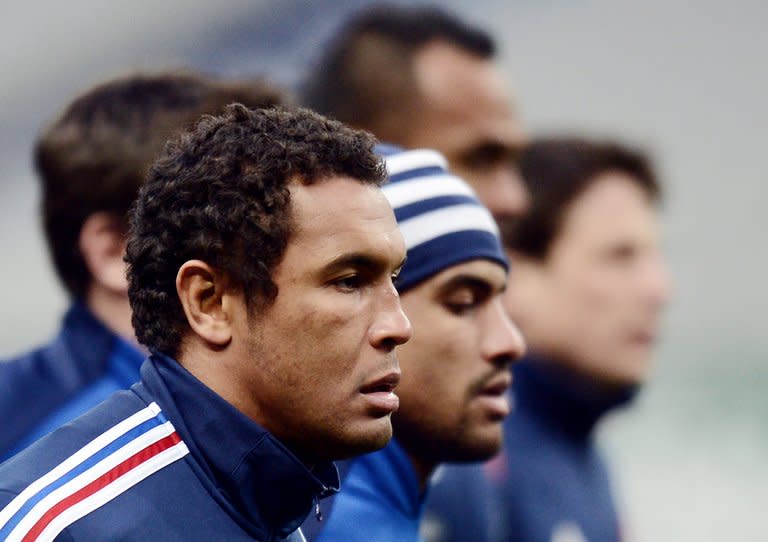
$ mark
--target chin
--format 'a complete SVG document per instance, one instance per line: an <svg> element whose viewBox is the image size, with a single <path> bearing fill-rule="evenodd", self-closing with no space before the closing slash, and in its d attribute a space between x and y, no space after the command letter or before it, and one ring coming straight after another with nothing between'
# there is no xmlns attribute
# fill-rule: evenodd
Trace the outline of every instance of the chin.
<svg viewBox="0 0 768 542"><path fill-rule="evenodd" d="M503 444L501 424L498 424L498 427L493 430L484 430L481 432L467 434L461 439L450 445L450 458L444 461L457 462L473 462L484 461L493 457L499 452Z"/></svg>
<svg viewBox="0 0 768 542"><path fill-rule="evenodd" d="M389 443L393 435L392 425L389 416L379 419L369 423L375 427L368 427L364 430L348 434L334 446L335 450L334 457L328 458L331 460L342 460L369 453L382 449Z"/></svg>
<svg viewBox="0 0 768 542"><path fill-rule="evenodd" d="M608 384L620 387L634 386L638 386L644 383L647 379L649 371L649 364L647 360L628 359L620 366L620 370L608 372L604 377Z"/></svg>
<svg viewBox="0 0 768 542"><path fill-rule="evenodd" d="M643 348L632 351L615 352L612 356L599 360L596 364L583 368L583 374L607 388L616 388L635 387L642 384L646 381L650 370L651 362L649 354Z"/></svg>

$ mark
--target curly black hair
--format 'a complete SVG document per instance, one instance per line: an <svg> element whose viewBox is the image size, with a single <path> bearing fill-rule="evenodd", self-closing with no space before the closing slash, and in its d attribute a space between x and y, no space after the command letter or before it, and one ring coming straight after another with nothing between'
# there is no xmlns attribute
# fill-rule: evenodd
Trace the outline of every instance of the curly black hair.
<svg viewBox="0 0 768 542"><path fill-rule="evenodd" d="M204 117L193 130L172 141L151 168L149 177L131 211L127 255L130 303L133 311L133 324L138 340L148 348L176 357L183 336L189 329L175 286L178 269L188 260L201 259L224 274L230 286L243 290L249 309L269 306L278 294L271 274L281 260L292 232L289 186L296 181L308 185L332 176L347 176L364 183L380 186L387 177L384 164L374 151L375 139L368 133L354 130L306 109L279 108L252 110L235 103L222 115Z"/></svg>

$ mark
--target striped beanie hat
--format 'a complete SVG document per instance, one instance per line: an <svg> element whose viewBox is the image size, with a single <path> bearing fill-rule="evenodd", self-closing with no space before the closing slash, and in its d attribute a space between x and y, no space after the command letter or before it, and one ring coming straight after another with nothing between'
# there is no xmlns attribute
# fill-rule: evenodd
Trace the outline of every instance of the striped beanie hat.
<svg viewBox="0 0 768 542"><path fill-rule="evenodd" d="M402 293L449 267L475 259L484 259L492 261L508 269L509 264L502 247L497 226L489 211L480 203L471 187L463 180L447 171L447 160L438 152L426 149L408 150L388 145L378 145L377 152L385 159L389 181L381 188L393 209L407 248L407 259L397 281L397 288Z"/></svg>

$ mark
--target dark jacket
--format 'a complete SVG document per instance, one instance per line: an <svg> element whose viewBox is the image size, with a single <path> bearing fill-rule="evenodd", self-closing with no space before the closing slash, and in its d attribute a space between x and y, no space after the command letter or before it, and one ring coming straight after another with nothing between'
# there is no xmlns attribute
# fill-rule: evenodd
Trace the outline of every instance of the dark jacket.
<svg viewBox="0 0 768 542"><path fill-rule="evenodd" d="M596 388L591 382L545 360L528 358L514 366L513 400L515 409L505 422L504 446L500 456L483 466L453 466L447 469L441 480L432 487L426 513L427 520L436 524L435 532L440 533L429 542L463 541L468 540L500 542L549 542L553 540L587 540L591 542L615 542L622 539L607 468L594 440L594 426L606 412L628 401L634 394L635 389L626 389L609 394ZM473 525L487 525L487 533L481 539ZM477 506L478 502L497 503L491 506ZM469 476L474 483L466 484Z"/></svg>
<svg viewBox="0 0 768 542"><path fill-rule="evenodd" d="M152 355L141 368L141 381L128 391L117 392L106 401L73 422L57 430L0 466L0 541L12 534L43 533L60 540L152 540L175 541L250 540L277 541L292 534L307 516L317 496L338 490L338 474L333 463L320 464L311 472L274 437L196 379L173 359Z"/></svg>
<svg viewBox="0 0 768 542"><path fill-rule="evenodd" d="M139 379L139 370L145 355L132 345L114 334L95 318L85 306L76 303L66 312L59 335L49 344L17 358L0 363L0 462L46 434L77 417L110 396L115 391L128 388Z"/></svg>

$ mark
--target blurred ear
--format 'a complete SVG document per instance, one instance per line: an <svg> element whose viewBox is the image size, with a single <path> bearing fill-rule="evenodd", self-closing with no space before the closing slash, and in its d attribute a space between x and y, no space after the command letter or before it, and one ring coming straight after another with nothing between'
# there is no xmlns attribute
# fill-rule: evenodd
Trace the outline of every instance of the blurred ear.
<svg viewBox="0 0 768 542"><path fill-rule="evenodd" d="M232 325L233 321L231 298L227 293L225 276L201 260L191 260L184 263L179 269L176 279L176 289L188 323L194 333L214 348L224 348L231 342L233 333Z"/></svg>
<svg viewBox="0 0 768 542"><path fill-rule="evenodd" d="M99 212L88 216L81 229L79 239L79 248L93 281L107 290L119 294L127 295L128 284L126 274L127 266L123 259L126 246L126 235L124 221L112 213L104 212Z"/></svg>
<svg viewBox="0 0 768 542"><path fill-rule="evenodd" d="M546 261L530 257L521 253L507 250L507 255L511 263L511 269L504 302L508 312L516 323L520 324L526 321L530 308L543 301L542 296L546 294L549 286L546 280Z"/></svg>

